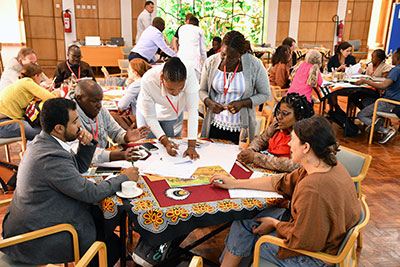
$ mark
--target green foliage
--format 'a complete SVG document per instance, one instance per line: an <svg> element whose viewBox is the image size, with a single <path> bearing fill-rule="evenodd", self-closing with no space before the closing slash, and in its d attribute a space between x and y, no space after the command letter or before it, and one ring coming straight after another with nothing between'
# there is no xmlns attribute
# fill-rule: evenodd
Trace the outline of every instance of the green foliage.
<svg viewBox="0 0 400 267"><path fill-rule="evenodd" d="M263 0L212 0L214 1L190 0L173 1L169 0L158 0L158 16L162 17L166 22L166 28L164 32L170 42L176 30L180 25L184 24L185 15L189 12L194 13L200 21L200 26L204 29L206 37L206 45L208 46L211 42L213 37L218 36L223 37L225 33L231 30L236 30L242 32L251 43L261 43L263 27Z"/></svg>

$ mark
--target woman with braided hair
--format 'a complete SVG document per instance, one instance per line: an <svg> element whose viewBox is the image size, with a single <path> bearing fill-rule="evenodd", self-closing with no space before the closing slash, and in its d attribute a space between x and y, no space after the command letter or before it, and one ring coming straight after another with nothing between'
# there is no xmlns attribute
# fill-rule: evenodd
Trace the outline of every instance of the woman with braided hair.
<svg viewBox="0 0 400 267"><path fill-rule="evenodd" d="M200 84L200 99L205 105L207 109L206 115L202 127L201 136L207 138L214 138L228 140L238 144L240 132L242 128L248 129L250 141L255 137L256 119L255 107L267 101L270 94L269 82L267 73L261 61L248 52L251 51L250 44L239 31L230 31L224 37L222 43L221 52L210 57L205 61L202 72Z"/></svg>
<svg viewBox="0 0 400 267"><path fill-rule="evenodd" d="M274 207L269 207L260 212L256 218L233 222L228 236L225 241L226 248L222 261L221 267L231 266L237 266L243 257L250 256L255 243L261 235L269 234L279 236L289 248L324 252L336 256L340 245L349 230L359 221L361 208L353 182L349 174L342 164L338 162L335 155L338 149L334 131L330 123L323 116L316 115L296 122L291 133L291 139L289 143L292 161L303 166L290 173L280 174L251 179L240 179L234 180L225 175L217 174L212 177L211 181L214 186L226 189L239 188L275 191L292 201L289 209ZM280 266L330 266L320 260L285 249L269 243L261 244L260 256L273 264ZM220 181L214 183L215 179Z"/></svg>
<svg viewBox="0 0 400 267"><path fill-rule="evenodd" d="M256 165L266 169L282 172L290 172L301 166L299 166L290 159L290 148L288 144L290 140L290 133L294 124L299 120L311 117L314 113L312 106L305 97L295 93L290 93L282 98L280 102L277 104L274 115L275 117L270 126L260 135L255 137L247 149L241 151L238 155L238 159L245 163L253 163Z"/></svg>
<svg viewBox="0 0 400 267"><path fill-rule="evenodd" d="M305 95L307 99L311 104L312 101L311 96L313 87L317 87L322 85L323 81L322 76L320 72L320 68L322 64L322 57L320 52L316 50L311 50L306 54L305 61L297 64L294 68L292 72L292 83L287 93L297 93L301 95Z"/></svg>

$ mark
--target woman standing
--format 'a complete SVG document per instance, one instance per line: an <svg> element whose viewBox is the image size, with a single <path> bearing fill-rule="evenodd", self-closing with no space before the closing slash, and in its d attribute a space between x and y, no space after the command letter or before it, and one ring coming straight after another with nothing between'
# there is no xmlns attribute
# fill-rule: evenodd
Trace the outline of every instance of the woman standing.
<svg viewBox="0 0 400 267"><path fill-rule="evenodd" d="M178 146L169 140L168 137L180 137L182 132L183 120L183 112L186 106L188 110L188 147L182 156L188 156L192 159L197 159L199 156L195 149L198 126L198 91L199 85L195 74L193 68L186 68L180 59L176 57L172 57L163 65L157 66L146 72L142 79L140 92L138 98L136 115L137 127L150 126L151 134L147 137L152 138L157 138L165 147L169 155L176 156Z"/></svg>
<svg viewBox="0 0 400 267"><path fill-rule="evenodd" d="M272 57L272 66L273 66L270 72L269 79L270 77L270 84L274 86L279 86L282 88L288 88L290 80L289 81L290 69L291 51L289 46L283 45L278 47Z"/></svg>
<svg viewBox="0 0 400 267"><path fill-rule="evenodd" d="M340 245L349 230L359 221L361 210L354 184L349 174L342 164L338 163L335 155L338 150L338 146L332 126L324 117L318 115L296 122L291 133L290 146L292 161L303 166L288 174L281 174L252 179L243 179L233 180L228 176L220 174L214 175L210 181L216 186L227 189L235 188L260 189L278 192L286 198L291 200L290 221L283 220L283 215L290 210L283 208L269 207L260 212L254 219L233 222L228 236L225 242L226 248L221 266L237 266L243 257L249 256L256 242L260 236L266 234L277 235L283 239L288 247L313 251L320 251L336 256ZM329 266L321 260L295 253L272 244L266 243L261 246L260 257L264 258L278 266Z"/></svg>
<svg viewBox="0 0 400 267"><path fill-rule="evenodd" d="M141 86L141 79L144 74L150 69L151 69L151 65L142 59L138 58L133 58L129 63L129 78L133 80L133 81L128 87L125 94L122 98L118 103L118 108L121 110L126 110L131 109L131 114L134 115L136 114L136 104L138 96Z"/></svg>
<svg viewBox="0 0 400 267"><path fill-rule="evenodd" d="M268 100L270 92L267 73L261 61L250 54L250 44L239 31L230 31L224 37L222 43L221 52L208 58L204 65L201 78L200 87L200 98L207 108L207 112L202 126L201 137L212 138L229 140L238 144L240 132L241 128L248 129L250 141L254 138L256 125L256 116L254 108Z"/></svg>
<svg viewBox="0 0 400 267"><path fill-rule="evenodd" d="M322 64L322 57L319 51L314 50L310 50L306 55L304 62L300 63L294 67L292 74L293 78L292 83L287 93L297 93L306 96L307 100L311 103L312 101L311 96L313 87L317 87L322 85L323 81L322 76L320 72L320 68Z"/></svg>
<svg viewBox="0 0 400 267"><path fill-rule="evenodd" d="M352 50L352 46L350 43L346 42L342 42L336 47L335 51L335 55L330 58L328 62L328 72L332 72L334 67L337 71L344 71L346 67L348 67L351 65L355 65L356 61L355 57L351 55Z"/></svg>
<svg viewBox="0 0 400 267"><path fill-rule="evenodd" d="M34 128L26 121L25 121L23 116L26 109L33 99L37 98L44 100L57 97L39 85L42 78L42 68L38 65L34 63L29 63L24 65L23 65L19 80L9 85L2 90L0 94L0 121L15 120L21 120L23 123L27 140L32 140L36 135L40 133L41 128ZM0 137L5 138L20 136L20 130L19 125L14 123L3 126L0 126Z"/></svg>

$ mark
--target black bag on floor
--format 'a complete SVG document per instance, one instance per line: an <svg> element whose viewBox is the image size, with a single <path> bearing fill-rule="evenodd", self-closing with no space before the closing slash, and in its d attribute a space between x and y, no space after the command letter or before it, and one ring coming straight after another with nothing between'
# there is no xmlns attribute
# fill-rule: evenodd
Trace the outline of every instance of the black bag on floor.
<svg viewBox="0 0 400 267"><path fill-rule="evenodd" d="M345 112L337 105L336 105L334 111L329 111L328 114L330 116L330 120L331 120L337 124L342 128L344 129L346 125L346 120L347 116ZM348 125L347 126L347 136L351 137L355 137L358 135L359 129L354 123L354 122L349 119L347 121Z"/></svg>
<svg viewBox="0 0 400 267"><path fill-rule="evenodd" d="M6 193L10 190L14 190L16 186L16 175L17 177L18 166L13 164L1 161L0 162L0 188Z"/></svg>

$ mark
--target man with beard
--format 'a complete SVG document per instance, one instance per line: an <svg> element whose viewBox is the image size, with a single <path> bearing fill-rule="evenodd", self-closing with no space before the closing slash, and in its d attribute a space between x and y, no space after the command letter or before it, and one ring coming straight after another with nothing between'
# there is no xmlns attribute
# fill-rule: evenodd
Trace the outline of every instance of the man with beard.
<svg viewBox="0 0 400 267"><path fill-rule="evenodd" d="M78 232L81 257L96 239L107 243L108 265L113 266L119 257L118 237L111 233L104 233L103 229L96 228L99 224L93 217L94 212L98 211L99 207L91 203L96 203L120 190L122 182L130 180L137 181L138 177L138 169L133 167L126 169L124 173L120 175L95 184L80 175L87 170L91 162L97 143L89 132L80 129L81 125L75 103L70 100L56 97L45 102L40 116L42 128L42 132L37 136L28 147L19 166L16 189L11 203L3 221L3 237L5 238L64 223L72 224ZM1 250L14 260L35 265L44 265L50 263L61 263L73 261L71 236L64 232L5 248ZM79 140L80 144L77 154L71 153L67 141Z"/></svg>
<svg viewBox="0 0 400 267"><path fill-rule="evenodd" d="M74 99L77 104L77 109L79 118L83 125L83 128L92 133L93 137L98 143L98 149L94 152L93 162L97 163L102 162L106 162L118 160L126 160L130 161L135 159L134 148L132 147L125 150L115 150L109 151L104 149L109 146L108 137L115 143L119 144L123 144L137 141L147 136L149 132L148 127L142 127L138 129L133 129L136 125L132 124L126 131L118 124L104 107L102 107L103 91L101 87L95 82L91 80L84 80L77 83L74 94ZM75 150L75 145L73 145L73 149Z"/></svg>
<svg viewBox="0 0 400 267"><path fill-rule="evenodd" d="M68 49L67 55L68 59L65 61L58 64L55 71L54 75L55 79L55 88L60 87L63 81L73 76L78 80L84 77L89 77L95 80L94 74L89 64L81 60L82 57L80 48L76 45L71 45Z"/></svg>

